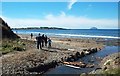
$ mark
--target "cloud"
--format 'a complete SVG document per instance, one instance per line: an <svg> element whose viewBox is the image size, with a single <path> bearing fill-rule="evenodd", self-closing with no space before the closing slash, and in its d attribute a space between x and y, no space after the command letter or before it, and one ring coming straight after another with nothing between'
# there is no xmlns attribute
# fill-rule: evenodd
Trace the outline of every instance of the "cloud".
<svg viewBox="0 0 120 76"><path fill-rule="evenodd" d="M61 16L66 16L65 12L61 11L60 17Z"/></svg>
<svg viewBox="0 0 120 76"><path fill-rule="evenodd" d="M2 17L9 25L10 27L14 28L18 28L25 27L23 28L28 27L59 27L63 28L76 29L88 29L92 27L96 27L100 29L111 29L118 28L118 20L116 19L94 19L80 16L80 17L73 16L69 15L70 16L64 14L66 13L62 12L60 12L62 13L58 16L55 16L51 14L46 15L44 18L45 19L18 19L12 18Z"/></svg>
<svg viewBox="0 0 120 76"><path fill-rule="evenodd" d="M68 10L72 10L71 9L73 5L74 4L78 1L76 0L70 0L69 4L68 5Z"/></svg>

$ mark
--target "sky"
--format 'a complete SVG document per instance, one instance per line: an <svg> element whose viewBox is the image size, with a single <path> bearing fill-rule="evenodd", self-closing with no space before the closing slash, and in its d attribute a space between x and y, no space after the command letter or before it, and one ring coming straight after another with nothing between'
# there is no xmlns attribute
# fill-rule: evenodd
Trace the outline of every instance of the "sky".
<svg viewBox="0 0 120 76"><path fill-rule="evenodd" d="M72 0L69 2L2 2L2 9L0 12L2 18L8 23L11 28L18 28L35 27L56 27L72 29L88 29L92 27L96 27L100 29L114 29L118 28L118 3L116 2L77 2L77 0Z"/></svg>

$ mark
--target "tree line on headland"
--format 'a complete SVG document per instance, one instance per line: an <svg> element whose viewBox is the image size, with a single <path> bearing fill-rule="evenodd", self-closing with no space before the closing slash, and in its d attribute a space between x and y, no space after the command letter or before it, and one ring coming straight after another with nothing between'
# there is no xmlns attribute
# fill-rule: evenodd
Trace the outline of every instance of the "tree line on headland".
<svg viewBox="0 0 120 76"><path fill-rule="evenodd" d="M52 27L28 27L26 28L11 28L14 30L27 29L54 29L63 30L67 30L64 28Z"/></svg>

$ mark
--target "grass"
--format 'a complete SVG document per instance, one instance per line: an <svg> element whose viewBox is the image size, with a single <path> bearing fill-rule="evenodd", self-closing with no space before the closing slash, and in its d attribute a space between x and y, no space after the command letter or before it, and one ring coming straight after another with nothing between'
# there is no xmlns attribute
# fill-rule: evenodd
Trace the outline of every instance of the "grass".
<svg viewBox="0 0 120 76"><path fill-rule="evenodd" d="M120 76L120 68L114 68L116 69L112 69L105 71L102 70L102 72L101 70L99 74L82 74L79 76Z"/></svg>
<svg viewBox="0 0 120 76"><path fill-rule="evenodd" d="M114 68L116 69L111 69L103 72L103 74L108 75L113 74L114 75L115 73L116 76L120 76L120 68Z"/></svg>
<svg viewBox="0 0 120 76"><path fill-rule="evenodd" d="M2 46L0 50L2 53L2 54L6 54L10 52L17 51L25 51L26 49L26 45L24 41L20 39L12 40L7 39L3 39L2 42Z"/></svg>

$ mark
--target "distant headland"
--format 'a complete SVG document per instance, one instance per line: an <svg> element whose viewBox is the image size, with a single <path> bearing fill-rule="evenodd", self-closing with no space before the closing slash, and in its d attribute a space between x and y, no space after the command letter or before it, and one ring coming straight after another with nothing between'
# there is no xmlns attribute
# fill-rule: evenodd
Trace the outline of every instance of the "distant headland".
<svg viewBox="0 0 120 76"><path fill-rule="evenodd" d="M53 29L62 30L66 30L66 28L62 28L54 27L29 27L25 28L11 28L14 30L27 29Z"/></svg>

